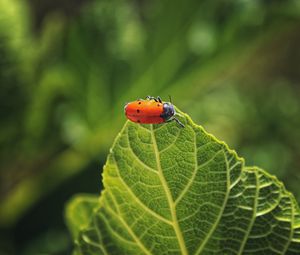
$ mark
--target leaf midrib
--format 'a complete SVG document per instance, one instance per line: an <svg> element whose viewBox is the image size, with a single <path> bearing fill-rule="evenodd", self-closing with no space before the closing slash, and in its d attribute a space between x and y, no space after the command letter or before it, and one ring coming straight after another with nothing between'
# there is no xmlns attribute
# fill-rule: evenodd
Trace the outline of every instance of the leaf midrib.
<svg viewBox="0 0 300 255"><path fill-rule="evenodd" d="M176 206L174 202L169 188L166 181L165 177L164 177L160 163L160 159L159 152L155 136L154 133L153 126L151 123L151 136L155 155L157 164L158 174L164 190L166 194L167 199L170 209L172 220L174 230L180 247L181 253L183 255L188 255L187 249L185 244L181 230L179 226L177 217L175 207Z"/></svg>

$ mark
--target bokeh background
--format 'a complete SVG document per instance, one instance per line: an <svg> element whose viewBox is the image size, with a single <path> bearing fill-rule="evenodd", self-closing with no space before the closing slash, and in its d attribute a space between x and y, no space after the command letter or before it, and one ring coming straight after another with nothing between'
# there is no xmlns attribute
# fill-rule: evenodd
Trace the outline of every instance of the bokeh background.
<svg viewBox="0 0 300 255"><path fill-rule="evenodd" d="M123 107L125 103L147 95L160 96L165 100L171 94L174 104L221 140L225 141L246 159L246 165L257 165L276 175L296 197L300 202L300 0L185 0L148 0L0 0L0 164L0 254L70 254L73 246L63 219L64 204L75 194L80 192L100 194L101 189L101 173L110 145L125 121Z"/></svg>

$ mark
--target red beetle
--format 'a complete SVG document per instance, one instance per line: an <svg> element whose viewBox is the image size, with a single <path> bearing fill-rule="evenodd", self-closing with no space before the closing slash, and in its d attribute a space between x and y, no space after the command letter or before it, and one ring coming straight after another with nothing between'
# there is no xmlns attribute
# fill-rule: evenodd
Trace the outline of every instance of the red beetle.
<svg viewBox="0 0 300 255"><path fill-rule="evenodd" d="M124 108L126 117L130 120L137 123L148 124L158 124L172 121L176 121L181 127L185 126L175 117L176 113L174 106L169 102L162 102L160 97L155 98L147 95L146 100L140 99L126 104Z"/></svg>

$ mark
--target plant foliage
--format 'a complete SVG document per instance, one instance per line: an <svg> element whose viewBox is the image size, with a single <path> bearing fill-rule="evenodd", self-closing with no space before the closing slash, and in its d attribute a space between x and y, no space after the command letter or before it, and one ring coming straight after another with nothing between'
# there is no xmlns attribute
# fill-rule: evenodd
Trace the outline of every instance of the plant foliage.
<svg viewBox="0 0 300 255"><path fill-rule="evenodd" d="M66 212L66 218L76 244L76 249L79 254L235 254L300 254L300 211L295 199L275 177L256 167L246 167L243 160L224 143L204 131L202 127L195 125L187 115L182 114L181 121L185 124L185 128L180 128L176 124L152 125L140 125L128 122L117 137L108 157L103 174L104 189L98 201L95 197L78 196L69 203Z"/></svg>

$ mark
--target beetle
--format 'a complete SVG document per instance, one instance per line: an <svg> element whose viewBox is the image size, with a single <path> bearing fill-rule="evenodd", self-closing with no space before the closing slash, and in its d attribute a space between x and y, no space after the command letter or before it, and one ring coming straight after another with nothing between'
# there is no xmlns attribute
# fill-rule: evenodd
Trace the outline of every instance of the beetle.
<svg viewBox="0 0 300 255"><path fill-rule="evenodd" d="M126 104L124 108L125 114L127 118L133 122L137 123L146 124L157 124L174 121L178 123L182 128L185 125L179 121L175 116L177 114L173 105L171 102L163 102L159 96L156 98L151 96L147 96L145 100L143 99L139 99L135 101Z"/></svg>

